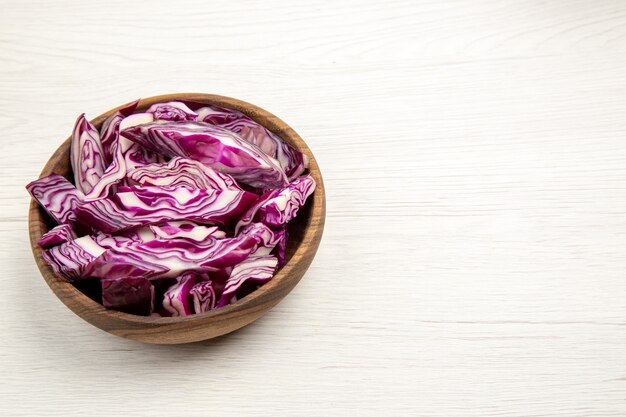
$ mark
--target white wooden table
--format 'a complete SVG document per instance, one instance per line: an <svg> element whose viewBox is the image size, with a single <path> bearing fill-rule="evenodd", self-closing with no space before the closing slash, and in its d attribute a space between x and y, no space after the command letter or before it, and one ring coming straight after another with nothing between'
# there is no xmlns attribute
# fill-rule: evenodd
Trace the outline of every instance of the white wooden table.
<svg viewBox="0 0 626 417"><path fill-rule="evenodd" d="M0 415L113 416L344 416L622 416L626 414L626 4L621 0L321 2L104 1L6 1L0 8L0 216L0 330ZM27 242L26 216L29 199L23 186L36 176L51 153L69 133L76 116L83 111L91 118L114 106L142 96L181 91L210 92L242 98L270 110L291 124L309 143L322 168L327 187L328 213L324 239L313 265L301 283L276 309L253 325L214 342L183 346L149 346L107 335L73 315L51 293L37 271Z"/></svg>

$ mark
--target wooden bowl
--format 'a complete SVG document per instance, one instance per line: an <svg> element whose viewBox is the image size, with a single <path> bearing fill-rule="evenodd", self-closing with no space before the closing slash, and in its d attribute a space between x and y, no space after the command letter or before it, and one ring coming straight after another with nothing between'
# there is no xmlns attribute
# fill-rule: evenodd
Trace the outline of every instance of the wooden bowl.
<svg viewBox="0 0 626 417"><path fill-rule="evenodd" d="M139 102L138 111L143 110L155 103L177 100L191 100L239 110L280 136L284 140L309 157L311 174L317 183L316 190L289 226L290 239L287 250L286 263L269 282L247 296L228 306L208 312L184 317L144 317L106 309L80 291L72 284L57 277L42 256L42 250L36 243L53 224L47 213L32 199L29 210L29 232L33 255L46 282L59 299L73 312L96 327L115 335L148 343L165 344L179 344L205 340L229 333L251 323L266 313L290 292L300 280L310 265L318 248L322 236L325 218L325 192L321 174L315 158L306 144L294 130L276 116L254 105L232 98L209 94L181 93L144 98ZM45 176L54 172L68 177L72 176L69 158L70 138L68 138L50 158L39 176ZM117 109L113 109L91 121L99 129L103 121Z"/></svg>

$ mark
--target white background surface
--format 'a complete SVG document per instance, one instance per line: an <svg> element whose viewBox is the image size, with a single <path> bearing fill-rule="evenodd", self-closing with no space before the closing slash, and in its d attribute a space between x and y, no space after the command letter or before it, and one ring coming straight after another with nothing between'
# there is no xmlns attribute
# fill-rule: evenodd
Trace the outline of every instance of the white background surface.
<svg viewBox="0 0 626 417"><path fill-rule="evenodd" d="M285 2L81 1L3 1L0 13L0 167L0 324L0 415L238 416L345 415L379 416L624 416L626 407L626 4L622 1L451 1ZM247 328L213 342L184 346L149 346L108 335L78 319L53 296L38 273L27 242L27 182L35 178L51 153L69 134L76 115L85 111L89 118L137 97L180 91L210 92L237 97L260 105L287 121L309 144L321 166L327 186L328 210L325 237L311 269L292 293L268 315Z"/></svg>

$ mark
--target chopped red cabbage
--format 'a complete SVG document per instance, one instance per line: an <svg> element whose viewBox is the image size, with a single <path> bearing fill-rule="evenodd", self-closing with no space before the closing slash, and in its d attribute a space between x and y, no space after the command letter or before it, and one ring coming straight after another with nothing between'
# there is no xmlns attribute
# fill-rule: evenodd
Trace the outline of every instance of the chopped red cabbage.
<svg viewBox="0 0 626 417"><path fill-rule="evenodd" d="M44 249L43 256L56 274L108 308L139 315L158 317L182 316L210 311L236 301L267 282L286 261L288 226L316 187L312 175L303 175L308 165L307 157L283 141L277 135L239 111L191 102L156 103L143 113L134 113L140 101L135 101L119 109L105 120L99 133L81 114L75 124L71 144L71 160L76 186L60 175L52 174L28 184L27 190L58 224L37 242ZM92 233L81 237L78 233Z"/></svg>
<svg viewBox="0 0 626 417"><path fill-rule="evenodd" d="M282 230L283 234L282 238L277 244L272 254L276 257L278 261L277 268L280 268L285 265L286 261L286 257L287 245L289 237L289 233L288 232L287 227L284 226L281 230Z"/></svg>
<svg viewBox="0 0 626 417"><path fill-rule="evenodd" d="M107 197L115 186L126 177L128 171L138 166L159 162L162 158L150 151L136 144L122 136L118 136L117 141L112 143L111 147L113 155L113 160L99 180L85 197L85 201L93 201ZM153 114L143 113L137 113L120 120L119 129L122 129L153 121Z"/></svg>
<svg viewBox="0 0 626 417"><path fill-rule="evenodd" d="M165 292L163 300L163 306L166 311L170 312L172 317L187 316L194 313L192 296L190 292L192 288L200 278L202 280L202 275L192 272L186 272L177 278L177 282L173 285Z"/></svg>
<svg viewBox="0 0 626 417"><path fill-rule="evenodd" d="M215 308L217 300L215 289L212 281L208 280L197 283L191 288L190 293L192 297L193 301L194 313L201 313L209 311Z"/></svg>
<svg viewBox="0 0 626 417"><path fill-rule="evenodd" d="M111 164L119 136L119 130L120 122L125 118L131 115L136 108L140 100L132 102L116 111L108 118L103 123L100 132L102 149L105 161L107 166Z"/></svg>
<svg viewBox="0 0 626 417"><path fill-rule="evenodd" d="M151 106L146 112L153 114L155 120L180 121L191 121L196 120L198 114L193 111L185 104L181 102L169 102L167 103L158 103Z"/></svg>
<svg viewBox="0 0 626 417"><path fill-rule="evenodd" d="M60 175L56 174L51 174L47 176L34 181L28 184L26 188L31 195L46 211L55 221L61 224L76 220L75 211L82 202L84 195L72 184L66 179Z"/></svg>
<svg viewBox="0 0 626 417"><path fill-rule="evenodd" d="M256 220L272 226L280 226L285 224L295 217L299 209L303 206L307 199L313 192L316 186L315 181L311 175L307 175L298 178L289 184L287 187L270 191L265 194L242 216L236 227L236 231Z"/></svg>
<svg viewBox="0 0 626 417"><path fill-rule="evenodd" d="M255 281L263 283L269 281L272 277L277 265L277 259L272 256L260 256L256 257L251 257L245 260L234 267L223 291L217 306L220 307L229 303L231 298L244 283L248 281Z"/></svg>
<svg viewBox="0 0 626 417"><path fill-rule="evenodd" d="M209 226L199 225L189 221L169 221L154 225L148 225L127 230L114 235L103 233L98 233L92 237L96 243L105 248L113 248L124 247L134 243L144 243L156 240L184 239L201 243L209 239L222 239L226 237L226 233L214 226Z"/></svg>
<svg viewBox="0 0 626 417"><path fill-rule="evenodd" d="M239 232L240 235L247 235L254 238L256 240L257 244L256 248L252 251L251 256L260 256L269 255L280 241L284 240L285 233L285 229L273 230L263 223L253 223L248 225Z"/></svg>
<svg viewBox="0 0 626 417"><path fill-rule="evenodd" d="M90 259L83 271L82 276L87 277L107 278L140 277L152 279L165 278L174 278L187 271L210 272L233 266L247 258L256 245L256 241L247 235L243 235L235 238L217 239L208 239L202 242L198 242L186 239L154 240L140 243L132 242L107 249L96 259Z"/></svg>
<svg viewBox="0 0 626 417"><path fill-rule="evenodd" d="M42 236L38 241L38 245L43 248L48 248L62 244L78 238L75 232L70 225L66 224L62 224L57 226L56 226Z"/></svg>
<svg viewBox="0 0 626 417"><path fill-rule="evenodd" d="M100 139L100 134L88 120L87 122L84 113L77 118L71 139L70 154L70 159L77 189L87 194L99 180L105 171L106 165Z"/></svg>
<svg viewBox="0 0 626 417"><path fill-rule="evenodd" d="M244 191L191 189L184 187L172 187L145 186L141 187L119 187L118 193L110 197L85 203L75 210L78 221L94 230L110 233L128 229L138 225L152 224L170 220L191 220L199 223L223 225L232 222L250 207L258 197L251 193Z"/></svg>
<svg viewBox="0 0 626 417"><path fill-rule="evenodd" d="M149 225L148 228L154 233L157 238L165 239L182 238L190 239L191 240L201 242L209 238L221 239L226 237L226 233L215 226L211 226L199 225L190 221L168 221L158 225Z"/></svg>
<svg viewBox="0 0 626 417"><path fill-rule="evenodd" d="M153 163L137 167L128 172L128 179L132 182L142 185L169 186L175 185L180 186L184 185L190 188L210 189L219 190L242 190L232 177L207 166L197 161L180 157L174 157L167 163Z"/></svg>
<svg viewBox="0 0 626 417"><path fill-rule="evenodd" d="M239 111L213 106L205 106L197 110L197 120L219 126L231 131L241 136L244 140L257 146L261 149L268 155L278 160L285 173L290 181L301 175L308 166L308 157L295 149L272 132Z"/></svg>
<svg viewBox="0 0 626 417"><path fill-rule="evenodd" d="M285 186L289 183L284 171L277 161L263 152L260 148L243 140L240 136L226 129L199 122L159 122L143 124L122 130L120 134L138 144L154 151L171 157L180 156L199 161L220 171L231 175L238 181L257 188L275 188Z"/></svg>
<svg viewBox="0 0 626 417"><path fill-rule="evenodd" d="M70 281L86 277L85 272L86 268L106 251L89 236L84 236L53 247L43 252L43 256L58 276Z"/></svg>
<svg viewBox="0 0 626 417"><path fill-rule="evenodd" d="M104 279L101 281L102 287L102 303L104 307L132 314L146 316L151 315L154 309L155 301L155 290L152 284L149 280L142 278L118 278L116 279Z"/></svg>

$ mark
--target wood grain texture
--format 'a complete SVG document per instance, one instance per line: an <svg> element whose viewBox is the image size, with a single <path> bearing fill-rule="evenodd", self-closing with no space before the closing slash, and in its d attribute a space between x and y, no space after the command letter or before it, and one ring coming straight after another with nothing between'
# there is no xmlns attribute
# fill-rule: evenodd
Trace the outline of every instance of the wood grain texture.
<svg viewBox="0 0 626 417"><path fill-rule="evenodd" d="M50 228L51 219L33 198L29 210L29 236L33 255L43 277L54 293L68 308L94 326L118 336L149 343L164 344L178 344L202 341L227 334L253 322L265 314L286 296L300 280L313 260L323 234L325 214L325 201L324 186L317 162L306 144L291 127L275 116L263 109L237 99L216 95L193 93L178 93L144 98L138 103L136 112L144 111L153 104L172 101L193 101L238 110L273 132L309 158L309 172L316 182L316 190L293 221L289 223L289 240L285 256L286 264L277 271L271 281L242 299L225 307L205 313L182 317L143 317L107 309L80 291L71 283L58 277L42 256L42 250L37 243ZM70 144L71 138L67 138L46 164L40 176L47 176L53 173L67 176L71 174L70 161ZM119 108L114 108L93 119L91 123L99 130L105 120ZM122 103L119 107L128 105Z"/></svg>
<svg viewBox="0 0 626 417"><path fill-rule="evenodd" d="M2 344L0 348L0 414L15 416L149 415L290 416L298 415L357 416L624 416L626 412L626 87L626 5L620 0L468 1L216 2L72 2L26 0L1 9L0 18L0 147L5 158L0 166L0 232ZM93 116L120 103L168 91L208 91L244 99L277 114L305 138L324 174L328 207L323 242L304 279L277 307L252 325L211 342L184 346L148 346L107 335L75 316L50 293L33 262L27 235L28 196L22 187L39 173L80 112Z"/></svg>

